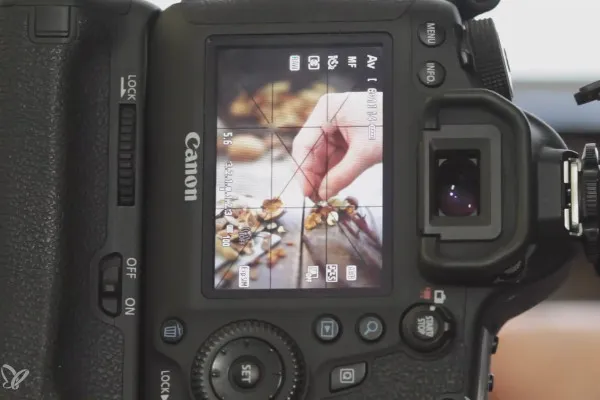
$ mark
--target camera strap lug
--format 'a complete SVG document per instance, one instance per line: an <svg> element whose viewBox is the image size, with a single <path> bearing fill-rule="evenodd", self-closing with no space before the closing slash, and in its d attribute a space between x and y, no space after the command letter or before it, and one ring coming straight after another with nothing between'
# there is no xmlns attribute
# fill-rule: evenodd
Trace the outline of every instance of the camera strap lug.
<svg viewBox="0 0 600 400"><path fill-rule="evenodd" d="M575 100L578 105L582 105L596 101L600 101L600 81L596 81L580 88L578 92L574 94Z"/></svg>

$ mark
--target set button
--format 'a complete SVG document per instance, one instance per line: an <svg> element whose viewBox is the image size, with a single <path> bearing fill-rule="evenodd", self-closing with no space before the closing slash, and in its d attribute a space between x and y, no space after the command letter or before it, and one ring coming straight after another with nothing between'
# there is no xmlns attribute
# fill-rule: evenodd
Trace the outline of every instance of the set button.
<svg viewBox="0 0 600 400"><path fill-rule="evenodd" d="M210 368L210 384L218 398L225 399L237 398L262 399L273 398L283 385L284 377L284 366L276 350L269 343L256 338L246 337L231 341L221 348L214 359Z"/></svg>
<svg viewBox="0 0 600 400"><path fill-rule="evenodd" d="M260 363L256 357L250 356L246 356L240 358L233 363L229 370L230 378L231 381L234 386L243 390L252 389L256 387L261 378L262 374Z"/></svg>

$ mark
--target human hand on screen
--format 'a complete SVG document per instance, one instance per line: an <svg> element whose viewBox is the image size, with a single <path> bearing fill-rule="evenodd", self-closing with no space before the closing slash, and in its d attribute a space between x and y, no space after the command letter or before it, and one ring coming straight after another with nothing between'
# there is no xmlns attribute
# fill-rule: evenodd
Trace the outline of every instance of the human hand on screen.
<svg viewBox="0 0 600 400"><path fill-rule="evenodd" d="M383 108L383 94L379 92L351 92L336 94L328 94L321 97L312 113L294 140L292 151L292 156L301 169L297 175L301 179L304 195L314 200L326 200L334 196L349 185L361 174L370 167L382 161L383 151L383 126L382 122ZM369 129L369 125L373 125L374 129Z"/></svg>

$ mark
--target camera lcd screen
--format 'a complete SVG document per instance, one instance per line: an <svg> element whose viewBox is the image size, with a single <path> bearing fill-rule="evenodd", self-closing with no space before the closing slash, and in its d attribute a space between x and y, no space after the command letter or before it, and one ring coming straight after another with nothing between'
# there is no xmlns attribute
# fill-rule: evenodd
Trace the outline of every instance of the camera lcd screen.
<svg viewBox="0 0 600 400"><path fill-rule="evenodd" d="M384 55L383 46L346 45L325 47L307 46L283 47L222 47L217 50L216 112L216 149L216 174L214 288L234 290L329 289L378 288L382 287L383 221L383 121Z"/></svg>

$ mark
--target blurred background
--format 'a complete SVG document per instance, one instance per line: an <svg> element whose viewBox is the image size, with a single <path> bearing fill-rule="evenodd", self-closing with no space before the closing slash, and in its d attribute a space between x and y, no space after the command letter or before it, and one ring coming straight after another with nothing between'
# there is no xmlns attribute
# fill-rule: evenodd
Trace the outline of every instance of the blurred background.
<svg viewBox="0 0 600 400"><path fill-rule="evenodd" d="M514 79L518 82L525 80L598 80L600 69L600 52L596 46L598 19L600 12L600 2L593 0L575 0L563 1L541 0L501 0L500 5L491 12L481 16L481 18L490 17L494 19L503 44L506 49Z"/></svg>
<svg viewBox="0 0 600 400"><path fill-rule="evenodd" d="M500 5L491 12L481 16L493 18L508 56L515 87L515 102L551 124L563 137L570 148L580 152L586 142L597 142L600 138L600 103L577 107L571 95L582 86L600 79L600 49L596 46L598 35L598 19L600 15L600 2L593 0L550 1L546 0L501 0ZM600 280L581 251L577 258L573 260L570 279L550 300L576 300L580 301L600 299Z"/></svg>

